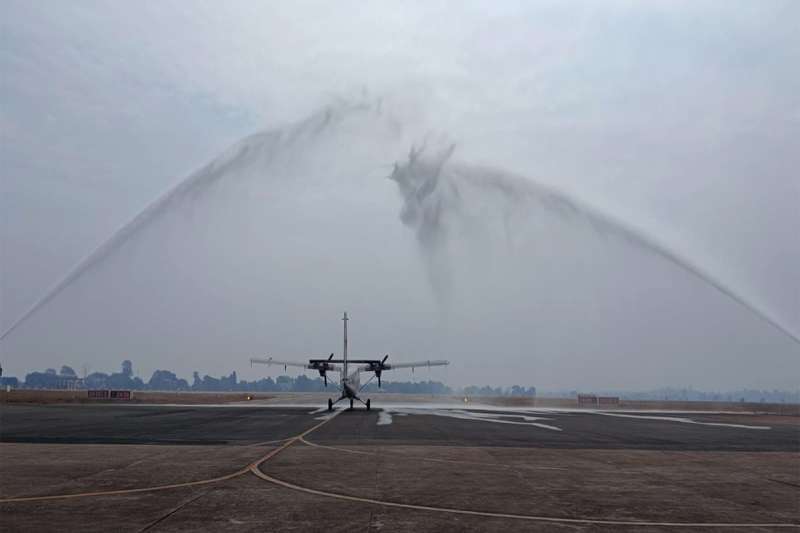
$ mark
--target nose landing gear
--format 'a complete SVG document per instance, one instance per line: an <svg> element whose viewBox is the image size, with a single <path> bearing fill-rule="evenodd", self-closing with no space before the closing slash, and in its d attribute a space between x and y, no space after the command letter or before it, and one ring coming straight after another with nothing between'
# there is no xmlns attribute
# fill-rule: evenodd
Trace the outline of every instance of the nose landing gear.
<svg viewBox="0 0 800 533"><path fill-rule="evenodd" d="M370 399L367 399L366 404L366 410L369 411L370 409Z"/></svg>
<svg viewBox="0 0 800 533"><path fill-rule="evenodd" d="M328 401L328 411L332 411L333 405L332 399L329 398Z"/></svg>

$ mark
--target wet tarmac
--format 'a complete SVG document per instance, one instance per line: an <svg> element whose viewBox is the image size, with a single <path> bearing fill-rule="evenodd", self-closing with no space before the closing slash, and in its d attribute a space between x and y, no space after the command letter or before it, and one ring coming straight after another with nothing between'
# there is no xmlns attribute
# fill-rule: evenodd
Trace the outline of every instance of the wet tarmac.
<svg viewBox="0 0 800 533"><path fill-rule="evenodd" d="M4 531L62 531L65 524L83 531L179 531L216 530L253 531L504 531L586 531L741 530L768 531L800 528L797 492L800 488L799 417L717 413L640 412L486 408L453 406L384 405L382 409L341 411L332 416L315 405L286 407L259 406L33 405L0 405L0 528Z"/></svg>
<svg viewBox="0 0 800 533"><path fill-rule="evenodd" d="M523 410L405 407L386 406L368 412L364 409L346 410L334 422L315 432L315 439L326 443L400 445L497 446L581 449L683 450L704 451L800 451L800 425L795 417L773 417L765 421L758 416L722 414L563 411L527 409ZM292 437L315 424L327 412L313 407L203 406L63 405L58 406L6 405L0 409L0 442L98 444L177 444L190 445L249 444Z"/></svg>

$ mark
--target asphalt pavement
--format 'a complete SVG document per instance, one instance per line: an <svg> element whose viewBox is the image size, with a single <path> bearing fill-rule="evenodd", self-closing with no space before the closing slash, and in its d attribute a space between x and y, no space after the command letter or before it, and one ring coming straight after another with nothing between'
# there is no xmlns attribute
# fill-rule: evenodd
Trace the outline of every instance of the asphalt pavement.
<svg viewBox="0 0 800 533"><path fill-rule="evenodd" d="M742 415L645 413L601 413L574 411L506 411L491 409L397 408L387 407L383 414L380 409L347 411L313 434L315 441L327 444L352 444L538 447L546 448L721 451L800 451L800 427L794 418L761 420L756 414L742 420ZM98 444L162 444L191 445L248 444L289 438L313 426L326 413L314 407L188 406L100 405L7 405L0 406L0 442Z"/></svg>

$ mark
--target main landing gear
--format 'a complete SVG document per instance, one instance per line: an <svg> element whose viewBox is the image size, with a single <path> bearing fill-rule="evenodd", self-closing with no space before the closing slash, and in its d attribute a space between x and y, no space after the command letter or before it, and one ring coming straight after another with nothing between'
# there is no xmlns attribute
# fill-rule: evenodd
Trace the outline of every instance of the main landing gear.
<svg viewBox="0 0 800 533"><path fill-rule="evenodd" d="M366 402L357 397L355 398L349 398L350 402L350 409L352 410L354 406L354 400L357 400L363 403L368 411L371 409L371 403L370 399L367 399ZM328 401L328 411L332 411L334 405L340 401L345 399L344 396L335 402L329 398Z"/></svg>

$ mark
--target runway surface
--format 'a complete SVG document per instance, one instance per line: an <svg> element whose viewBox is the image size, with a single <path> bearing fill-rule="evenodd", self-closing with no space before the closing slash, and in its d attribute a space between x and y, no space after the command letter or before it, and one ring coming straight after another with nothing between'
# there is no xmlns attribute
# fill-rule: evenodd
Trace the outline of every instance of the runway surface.
<svg viewBox="0 0 800 533"><path fill-rule="evenodd" d="M0 530L59 530L67 520L81 530L186 531L202 529L335 531L339 530L430 531L447 530L518 531L587 530L595 531L730 530L800 530L800 424L797 417L718 413L606 412L385 404L382 409L327 412L314 406L272 407L249 404L237 406L48 405L0 405Z"/></svg>
<svg viewBox="0 0 800 533"><path fill-rule="evenodd" d="M313 425L315 419L308 414L313 408L280 408L193 406L103 405L5 406L0 414L0 442L111 444L181 444L185 445L240 444L251 444L263 441L287 438Z"/></svg>
<svg viewBox="0 0 800 533"><path fill-rule="evenodd" d="M655 413L643 412L595 412L540 410L466 409L387 406L383 409L345 411L335 423L319 430L314 438L328 443L398 445L497 446L602 449L743 451L800 451L800 427L789 417L764 419L757 416L738 414ZM60 406L5 406L0 414L0 442L95 444L248 444L287 438L309 427L324 411L310 407L207 406L64 405Z"/></svg>

